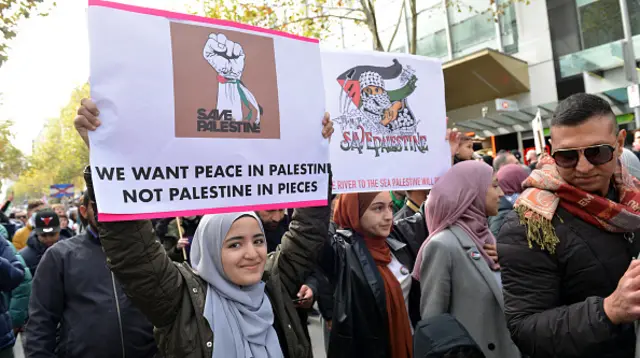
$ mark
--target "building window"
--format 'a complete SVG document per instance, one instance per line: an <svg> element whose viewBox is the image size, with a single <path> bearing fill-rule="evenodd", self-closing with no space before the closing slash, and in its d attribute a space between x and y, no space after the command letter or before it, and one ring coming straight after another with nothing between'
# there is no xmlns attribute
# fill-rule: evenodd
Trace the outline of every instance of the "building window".
<svg viewBox="0 0 640 358"><path fill-rule="evenodd" d="M489 0L468 0L462 5L454 5L449 8L448 15L451 28L451 36L453 51L453 57L460 57L488 47L493 48L497 48L495 23L493 17Z"/></svg>
<svg viewBox="0 0 640 358"><path fill-rule="evenodd" d="M491 12L487 12L468 18L460 22L451 25L451 33L453 52L453 57L461 57L485 48L497 48L495 23Z"/></svg>
<svg viewBox="0 0 640 358"><path fill-rule="evenodd" d="M515 13L515 8L513 3L509 3L511 4L505 9L504 8L504 13L500 15L499 19L501 38L502 42L503 52L507 54L513 54L518 52L518 38L517 23ZM500 4L506 0L501 0L503 1L498 1L498 4Z"/></svg>
<svg viewBox="0 0 640 358"><path fill-rule="evenodd" d="M582 49L587 49L620 40L624 37L622 25L620 8L618 0L576 0L577 7L581 32Z"/></svg>
<svg viewBox="0 0 640 358"><path fill-rule="evenodd" d="M444 58L448 57L448 53L446 33L446 25L445 10L441 2L429 8L421 10L418 15L417 22L418 27L417 32L417 54L429 57L438 58Z"/></svg>

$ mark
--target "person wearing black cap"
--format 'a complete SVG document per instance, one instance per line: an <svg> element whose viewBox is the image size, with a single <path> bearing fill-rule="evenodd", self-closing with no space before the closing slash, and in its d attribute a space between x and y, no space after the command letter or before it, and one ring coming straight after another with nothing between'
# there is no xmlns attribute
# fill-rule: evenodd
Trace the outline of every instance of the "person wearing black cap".
<svg viewBox="0 0 640 358"><path fill-rule="evenodd" d="M58 216L53 210L47 209L36 213L34 221L34 235L30 236L27 242L27 246L19 251L20 254L24 259L33 276L35 277L38 266L42 257L47 249L60 240L60 221Z"/></svg>
<svg viewBox="0 0 640 358"><path fill-rule="evenodd" d="M154 358L158 351L153 335L153 326L138 308L134 306L108 268L106 255L101 247L95 215L95 203L91 201L89 195L85 193L78 211L87 224L86 231L79 235L61 241L45 252L40 264L40 271L33 282L31 299L29 305L29 318L26 328L26 344L24 345L26 356L30 358L60 357L73 358L105 358L120 357Z"/></svg>

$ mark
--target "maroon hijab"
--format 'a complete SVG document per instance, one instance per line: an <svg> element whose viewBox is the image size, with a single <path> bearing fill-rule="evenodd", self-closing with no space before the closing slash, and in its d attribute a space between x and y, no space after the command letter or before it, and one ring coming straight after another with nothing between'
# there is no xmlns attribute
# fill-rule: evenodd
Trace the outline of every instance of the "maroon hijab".
<svg viewBox="0 0 640 358"><path fill-rule="evenodd" d="M521 165L515 164L510 164L505 166L504 166L498 171L497 175L498 183L505 195L519 194L523 192L522 184L527 178L529 174Z"/></svg>

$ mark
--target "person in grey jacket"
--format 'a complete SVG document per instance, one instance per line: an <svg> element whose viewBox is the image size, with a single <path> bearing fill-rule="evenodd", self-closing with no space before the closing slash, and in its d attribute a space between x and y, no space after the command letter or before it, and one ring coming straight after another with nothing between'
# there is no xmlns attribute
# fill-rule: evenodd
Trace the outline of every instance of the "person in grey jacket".
<svg viewBox="0 0 640 358"><path fill-rule="evenodd" d="M55 357L76 358L130 358L154 358L158 350L153 334L153 327L141 311L134 306L108 267L106 256L101 247L92 207L89 202L89 197L85 194L79 213L88 221L87 232L59 242L48 249L41 260L38 272L33 281L32 293L29 308L29 318L26 328L25 354L27 358L51 358Z"/></svg>
<svg viewBox="0 0 640 358"><path fill-rule="evenodd" d="M427 205L427 224L431 233L420 249L414 271L414 277L420 281L421 291L420 311L422 319L448 313L455 317L469 332L473 339L480 347L487 358L516 358L520 356L518 349L511 340L504 315L499 266L496 259L496 253L483 249L486 244L495 244L495 239L488 227L486 216L497 214L498 204L502 192L493 174L492 168L483 162L467 161L454 166L433 186Z"/></svg>

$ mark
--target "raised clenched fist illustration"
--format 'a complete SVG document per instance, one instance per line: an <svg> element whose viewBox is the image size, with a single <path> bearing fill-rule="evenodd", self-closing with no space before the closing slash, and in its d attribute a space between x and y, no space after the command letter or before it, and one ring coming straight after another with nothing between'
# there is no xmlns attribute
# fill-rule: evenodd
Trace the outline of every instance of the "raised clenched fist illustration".
<svg viewBox="0 0 640 358"><path fill-rule="evenodd" d="M239 80L244 69L245 63L245 54L241 45L232 41L228 40L224 34L219 34L211 33L204 47L203 54L208 63L217 71L220 76L233 80Z"/></svg>

